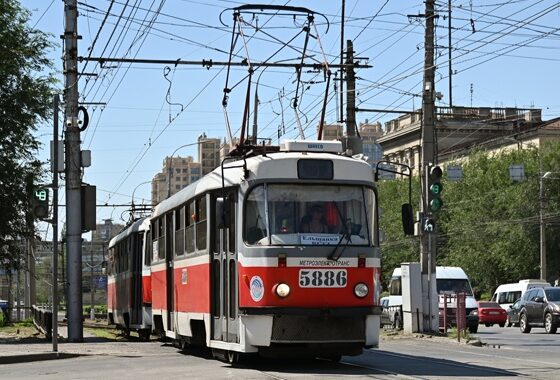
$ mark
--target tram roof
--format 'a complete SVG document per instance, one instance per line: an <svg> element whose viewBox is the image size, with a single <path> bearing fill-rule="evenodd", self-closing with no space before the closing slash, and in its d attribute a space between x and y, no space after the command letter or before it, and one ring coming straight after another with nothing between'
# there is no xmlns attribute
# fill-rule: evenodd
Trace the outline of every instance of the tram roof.
<svg viewBox="0 0 560 380"><path fill-rule="evenodd" d="M228 162L224 164L224 184L226 188L257 180L297 180L297 161L301 159L311 159L332 160L334 168L334 181L342 181L373 182L373 172L371 167L365 160L330 153L302 152L281 152L265 154L246 158L247 169L250 173L249 177L245 180L243 169L243 159ZM156 217L183 204L187 200L207 191L222 188L221 166L213 171L157 205L154 209L152 217Z"/></svg>
<svg viewBox="0 0 560 380"><path fill-rule="evenodd" d="M125 238L131 234L140 231L144 231L149 230L150 224L148 217L144 217L137 220L127 227L116 236L110 240L109 247L113 246L119 241Z"/></svg>

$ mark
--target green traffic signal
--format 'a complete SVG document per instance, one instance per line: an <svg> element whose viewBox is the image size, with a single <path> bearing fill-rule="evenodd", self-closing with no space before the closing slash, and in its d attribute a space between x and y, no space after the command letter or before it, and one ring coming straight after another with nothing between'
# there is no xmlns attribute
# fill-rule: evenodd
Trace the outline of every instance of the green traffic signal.
<svg viewBox="0 0 560 380"><path fill-rule="evenodd" d="M431 211L436 211L440 210L443 205L443 201L439 198L433 198L430 202L430 207Z"/></svg>
<svg viewBox="0 0 560 380"><path fill-rule="evenodd" d="M443 186L438 182L431 184L430 189L431 193L435 195L437 195L441 194L442 190L443 190Z"/></svg>
<svg viewBox="0 0 560 380"><path fill-rule="evenodd" d="M435 212L439 211L443 207L443 202L441 199L441 194L443 190L443 186L441 183L441 179L443 172L440 166L434 166L429 169L428 184L428 192L429 190L428 199L428 204L430 211Z"/></svg>

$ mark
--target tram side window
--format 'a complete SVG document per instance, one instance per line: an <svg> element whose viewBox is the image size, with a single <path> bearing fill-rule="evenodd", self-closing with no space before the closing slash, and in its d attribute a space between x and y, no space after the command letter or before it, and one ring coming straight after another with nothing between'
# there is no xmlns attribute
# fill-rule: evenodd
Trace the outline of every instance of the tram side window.
<svg viewBox="0 0 560 380"><path fill-rule="evenodd" d="M186 245L185 243L187 253L193 253L195 250L195 222L196 216L195 209L195 205L194 201L190 201L185 207L186 211L185 216L185 239Z"/></svg>
<svg viewBox="0 0 560 380"><path fill-rule="evenodd" d="M144 249L144 254L145 254L144 258L144 262L145 266L151 266L152 252L151 246L152 248L152 243L151 232L147 230L144 241L146 242Z"/></svg>
<svg viewBox="0 0 560 380"><path fill-rule="evenodd" d="M164 241L163 226L163 218L160 217L152 222L151 230L152 232L152 261L157 261L165 257L164 247L163 245Z"/></svg>
<svg viewBox="0 0 560 380"><path fill-rule="evenodd" d="M261 185L254 188L248 196L247 198L245 211L244 226L245 229L244 234L245 241L249 244L255 244L267 236L265 206L265 191L264 186Z"/></svg>
<svg viewBox="0 0 560 380"><path fill-rule="evenodd" d="M184 254L184 240L185 224L184 226L185 218L184 216L185 210L184 206L179 209L175 210L175 256L180 256Z"/></svg>
<svg viewBox="0 0 560 380"><path fill-rule="evenodd" d="M158 259L160 260L164 260L166 255L165 250L165 238L166 238L164 222L165 222L164 218L163 216L159 218L158 223L158 234L159 232L158 241Z"/></svg>
<svg viewBox="0 0 560 380"><path fill-rule="evenodd" d="M202 197L195 201L196 207L196 246L197 250L206 250L207 240L207 215L206 198Z"/></svg>

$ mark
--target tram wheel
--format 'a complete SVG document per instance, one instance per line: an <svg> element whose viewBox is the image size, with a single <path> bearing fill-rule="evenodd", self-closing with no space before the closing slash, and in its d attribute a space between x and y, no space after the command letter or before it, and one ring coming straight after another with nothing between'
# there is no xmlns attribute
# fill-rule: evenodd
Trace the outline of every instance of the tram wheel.
<svg viewBox="0 0 560 380"><path fill-rule="evenodd" d="M142 329L138 331L138 333L140 340L145 341L149 341L151 336L151 331L148 329Z"/></svg>

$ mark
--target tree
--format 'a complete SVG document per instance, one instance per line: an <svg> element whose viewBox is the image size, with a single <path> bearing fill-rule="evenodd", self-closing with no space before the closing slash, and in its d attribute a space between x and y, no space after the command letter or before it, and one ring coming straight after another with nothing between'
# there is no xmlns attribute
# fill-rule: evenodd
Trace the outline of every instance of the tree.
<svg viewBox="0 0 560 380"><path fill-rule="evenodd" d="M21 7L17 0L0 0L0 262L4 267L13 268L22 249L19 241L24 237L32 234L32 222L28 218L30 195L34 184L41 178L43 173L41 164L36 158L39 142L33 134L38 123L46 121L50 114L50 106L55 82L52 64L45 55L52 46L46 34L28 26L29 12Z"/></svg>
<svg viewBox="0 0 560 380"><path fill-rule="evenodd" d="M560 142L542 144L540 149L534 148L491 154L483 151L473 152L459 164L463 167L463 180L459 182L444 181L444 191L442 195L444 205L438 216L437 256L436 265L462 266L468 274L473 284L485 293L491 293L500 283L515 282L524 279L539 277L539 178L548 170L555 174L549 179L544 181L544 212L547 235L548 280L553 280L560 275L560 235L556 232L560 225ZM384 211L380 219L381 229L385 231L386 238L382 246L382 266L385 280L400 262L420 260L418 238L404 237L400 225L400 206L408 185L405 180L379 183L380 204ZM526 180L514 183L509 177L509 167L513 164L524 164ZM419 196L419 178L415 178L414 195ZM415 208L419 201L413 200Z"/></svg>

